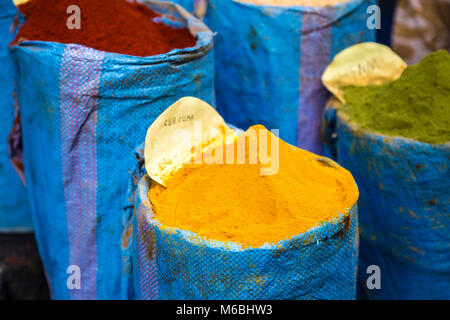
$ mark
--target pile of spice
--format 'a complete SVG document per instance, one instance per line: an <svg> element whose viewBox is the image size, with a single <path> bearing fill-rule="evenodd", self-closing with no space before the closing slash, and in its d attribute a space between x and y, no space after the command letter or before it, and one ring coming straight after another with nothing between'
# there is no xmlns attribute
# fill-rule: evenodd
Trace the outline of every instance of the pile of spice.
<svg viewBox="0 0 450 320"><path fill-rule="evenodd" d="M155 182L150 189L149 196L156 218L164 225L194 232L208 239L240 243L244 247L257 247L266 243L273 244L304 232L312 228L346 213L356 202L359 194L357 187L351 174L343 168L328 162L316 155L285 143L262 126L253 126L233 142L224 147L223 164L186 164L166 180L167 189ZM269 151L251 147L259 144L261 138L266 139ZM227 147L234 151L234 164L226 161ZM261 175L261 168L269 168L275 170L272 175ZM245 151L245 164L237 164L237 156ZM270 151L274 142L278 142L278 148ZM265 160L265 156L274 159L270 164ZM272 165L277 162L277 166Z"/></svg>
<svg viewBox="0 0 450 320"><path fill-rule="evenodd" d="M350 1L348 0L240 0L238 1L244 2L251 3L259 5L263 5L286 6L311 6L309 7L326 6L333 5L346 2Z"/></svg>
<svg viewBox="0 0 450 320"><path fill-rule="evenodd" d="M351 121L357 122L361 128L391 136L401 136L432 144L438 144L450 141L450 54L443 49L427 55L420 63L407 67L400 78L387 84L362 87L344 87L344 96L346 103L343 109L349 116Z"/></svg>
<svg viewBox="0 0 450 320"><path fill-rule="evenodd" d="M16 37L16 41L29 40L36 40L78 44L105 51L138 56L149 56L168 52L175 48L180 49L195 46L196 40L186 28L174 28L161 22L154 21L159 15L144 5L133 1L119 0L32 0L19 5L19 10L25 15L27 19ZM67 20L71 15L66 12L69 6L78 5L81 15L81 29L68 29Z"/></svg>

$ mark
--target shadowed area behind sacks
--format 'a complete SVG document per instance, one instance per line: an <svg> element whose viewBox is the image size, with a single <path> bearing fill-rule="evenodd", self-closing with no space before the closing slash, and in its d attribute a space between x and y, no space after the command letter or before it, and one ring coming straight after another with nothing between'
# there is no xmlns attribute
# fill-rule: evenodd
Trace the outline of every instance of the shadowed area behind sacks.
<svg viewBox="0 0 450 320"><path fill-rule="evenodd" d="M34 236L32 233L20 234L12 234L0 233L0 299L15 300L44 299L49 299L49 292L45 276L39 256Z"/></svg>

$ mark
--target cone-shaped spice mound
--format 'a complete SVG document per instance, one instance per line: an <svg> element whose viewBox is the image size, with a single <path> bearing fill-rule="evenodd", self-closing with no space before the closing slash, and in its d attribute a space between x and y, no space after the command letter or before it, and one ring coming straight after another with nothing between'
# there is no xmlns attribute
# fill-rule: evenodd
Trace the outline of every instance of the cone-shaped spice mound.
<svg viewBox="0 0 450 320"><path fill-rule="evenodd" d="M257 247L266 243L273 244L306 231L315 226L338 217L354 205L358 198L358 189L351 174L333 162L283 142L262 126L253 126L233 143L228 144L223 150L223 164L187 164L167 179L167 189L154 182L149 192L149 196L157 219L164 225L194 232L208 239L241 243L245 247ZM237 161L245 150L245 164L229 164ZM267 141L267 148L260 148L260 142ZM232 151L234 155L227 162L226 155ZM276 173L263 175L262 170L266 173Z"/></svg>
<svg viewBox="0 0 450 320"><path fill-rule="evenodd" d="M32 0L19 6L19 10L28 18L16 37L16 41L27 40L35 40L79 44L103 51L139 56L149 56L168 52L175 48L181 49L194 46L196 41L187 28L174 28L164 23L153 21L159 15L144 5L132 1L120 0ZM76 11L67 11L70 6L78 6L81 19L80 29L69 29L66 22L74 23L71 17Z"/></svg>
<svg viewBox="0 0 450 320"><path fill-rule="evenodd" d="M413 139L431 144L438 144L450 141L450 54L443 49L427 55L420 63L410 66L405 70L399 79L385 84L360 87L353 86L344 88L346 104L342 109L349 115L351 120L359 124L362 128L392 136L400 136Z"/></svg>

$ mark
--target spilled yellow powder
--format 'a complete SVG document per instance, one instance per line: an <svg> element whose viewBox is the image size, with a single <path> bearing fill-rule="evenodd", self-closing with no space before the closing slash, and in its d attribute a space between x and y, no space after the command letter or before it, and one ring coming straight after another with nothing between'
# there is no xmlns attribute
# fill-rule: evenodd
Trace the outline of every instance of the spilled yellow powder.
<svg viewBox="0 0 450 320"><path fill-rule="evenodd" d="M259 5L265 5L286 6L309 6L313 7L333 5L340 3L348 2L350 0L239 0L237 1L251 3Z"/></svg>
<svg viewBox="0 0 450 320"><path fill-rule="evenodd" d="M282 240L304 232L321 223L337 217L339 213L346 214L347 210L358 200L358 189L351 174L333 162L288 144L273 135L262 126L253 126L233 143L226 145L227 150L235 151L231 162L236 163L238 157L245 149L245 164L190 164L184 166L167 179L167 189L155 182L150 188L149 195L156 218L164 225L194 232L208 239L241 243L245 247L257 247L266 243L275 244ZM279 157L278 173L271 175L261 175L261 169L270 167L264 155L276 158L277 153ZM262 136L268 140L268 147L264 149L251 147L259 145ZM276 141L280 147L271 152L272 142L276 147ZM226 150L222 149L224 154L222 161L226 163ZM249 164L255 154L258 160Z"/></svg>

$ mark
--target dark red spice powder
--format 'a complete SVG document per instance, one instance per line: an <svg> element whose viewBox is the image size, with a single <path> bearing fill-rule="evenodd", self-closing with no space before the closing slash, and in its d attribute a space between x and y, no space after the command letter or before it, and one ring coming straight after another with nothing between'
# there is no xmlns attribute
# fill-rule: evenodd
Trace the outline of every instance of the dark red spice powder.
<svg viewBox="0 0 450 320"><path fill-rule="evenodd" d="M187 28L174 28L165 24L151 21L159 15L144 5L134 2L122 0L32 0L19 6L19 10L26 16L27 20L20 29L15 41L28 40L36 40L80 44L100 50L138 56L149 56L168 52L175 48L181 49L194 46L196 41ZM70 30L66 23L70 15L66 11L71 4L79 6L81 13L81 29Z"/></svg>

